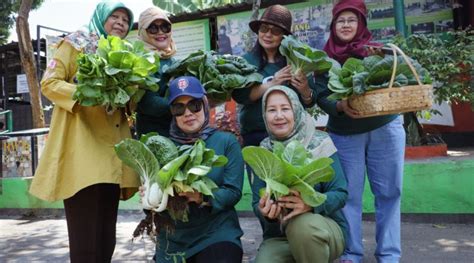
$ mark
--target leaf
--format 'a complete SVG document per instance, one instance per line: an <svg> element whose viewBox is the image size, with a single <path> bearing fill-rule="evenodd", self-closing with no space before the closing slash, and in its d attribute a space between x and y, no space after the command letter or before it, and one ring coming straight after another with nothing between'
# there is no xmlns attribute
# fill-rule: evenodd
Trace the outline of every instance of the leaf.
<svg viewBox="0 0 474 263"><path fill-rule="evenodd" d="M149 180L154 183L155 179L154 178L160 168L159 164L157 160L151 151L142 143L136 140L126 138L114 147L116 153L119 158L128 166L138 173L142 181Z"/></svg>
<svg viewBox="0 0 474 263"><path fill-rule="evenodd" d="M291 188L296 190L300 193L301 197L306 204L312 207L316 207L324 203L326 199L326 195L318 192L310 185L305 182L301 180L300 180L299 184L296 185Z"/></svg>
<svg viewBox="0 0 474 263"><path fill-rule="evenodd" d="M265 181L268 186L273 191L281 194L282 195L288 195L289 193L289 188L285 185L281 183L270 178L266 178Z"/></svg>
<svg viewBox="0 0 474 263"><path fill-rule="evenodd" d="M309 157L307 152L303 144L297 140L293 140L287 144L282 155L282 159L286 161L290 164L294 166L300 166L304 165L305 160Z"/></svg>
<svg viewBox="0 0 474 263"><path fill-rule="evenodd" d="M251 167L255 174L261 179L265 181L268 178L272 179L277 177L282 174L283 168L280 159L279 159L269 151L263 148L255 146L248 146L243 148L242 152L243 158L247 164Z"/></svg>
<svg viewBox="0 0 474 263"><path fill-rule="evenodd" d="M178 170L186 161L189 157L189 155L188 154L184 154L171 161L164 166L160 169L157 175L157 181L161 188L164 189L168 187L171 183L178 172Z"/></svg>

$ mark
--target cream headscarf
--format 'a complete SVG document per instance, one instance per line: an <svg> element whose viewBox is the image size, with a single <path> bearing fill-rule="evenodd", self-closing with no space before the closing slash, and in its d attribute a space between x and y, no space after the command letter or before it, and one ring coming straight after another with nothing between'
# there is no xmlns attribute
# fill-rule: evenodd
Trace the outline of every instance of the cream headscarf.
<svg viewBox="0 0 474 263"><path fill-rule="evenodd" d="M298 96L295 91L285 86L278 85L280 86L274 86L270 88L264 93L262 101L262 107L263 117L269 136L260 143L261 146L272 151L273 145L273 141L278 141L286 145L293 140L298 140L304 145L307 150L311 152L314 158L329 157L337 151L335 146L327 133L316 129L316 121L304 108L299 100ZM276 91L283 92L288 98L291 104L294 115L295 123L294 129L288 137L284 139L278 139L274 136L272 134L268 127L265 116L265 111L267 103L267 98L271 93Z"/></svg>
<svg viewBox="0 0 474 263"><path fill-rule="evenodd" d="M144 42L146 48L153 51L159 53L161 58L166 59L172 57L176 52L176 46L172 37L170 43L169 47L164 50L160 50L151 44L152 42L146 31L149 25L154 21L158 19L163 20L171 24L171 23L165 11L159 8L154 6L146 9L140 15L138 25L138 35L140 39Z"/></svg>

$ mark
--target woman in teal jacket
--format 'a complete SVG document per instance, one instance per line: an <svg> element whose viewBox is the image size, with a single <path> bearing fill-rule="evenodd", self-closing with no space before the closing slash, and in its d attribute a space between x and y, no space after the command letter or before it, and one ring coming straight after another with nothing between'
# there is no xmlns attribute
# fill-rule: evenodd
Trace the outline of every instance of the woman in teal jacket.
<svg viewBox="0 0 474 263"><path fill-rule="evenodd" d="M319 192L324 193L327 197L326 201L318 207L311 207L303 202L298 192L293 190L290 195L279 198L277 203L266 196L260 198L258 191L266 186L265 182L257 177L252 178L253 208L262 226L264 240L259 249L256 261L258 263L272 262L291 263L295 262L304 263L331 262L342 254L347 236L347 223L342 211L347 197L346 180L339 161L335 146L327 133L317 130L314 118L304 110L295 91L284 86L276 86L267 90L263 96L263 116L269 136L260 143L262 147L272 150L274 141L281 142L286 145L293 140L301 141L306 149L312 153L313 158L329 157L334 161L332 167L335 171L335 176L331 181L314 185L314 189ZM280 214L283 208L290 209L289 213L282 218Z"/></svg>
<svg viewBox="0 0 474 263"><path fill-rule="evenodd" d="M245 146L252 145L258 146L262 139L268 136L267 135L264 122L262 118L262 94L269 88L276 85L287 85L292 89L297 92L299 99L305 107L311 107L315 104L316 100L315 94L316 88L312 77L307 77L302 73L295 75L291 75L291 66L287 65L286 59L279 52L279 48L284 35L291 35L292 17L290 11L285 7L281 5L273 5L266 9L259 20L251 21L249 25L252 31L258 34L258 39L252 51L243 56L250 64L255 65L258 69L258 73L262 74L265 78L263 84L246 89L236 89L233 93L233 99L242 106L239 114L239 118L243 140Z"/></svg>
<svg viewBox="0 0 474 263"><path fill-rule="evenodd" d="M209 126L209 106L205 91L198 79L188 76L186 77L178 77L169 84L169 97L170 111L173 116L170 131L170 138L178 144L193 144L196 140L201 139L205 141L206 147L214 150L216 154L227 156L228 162L224 167L214 167L208 175L218 186L217 190L213 191L213 197L208 199L198 192L187 192L179 194L187 199L189 206L189 222L176 221L172 232L168 233L162 229L159 234L156 252L156 262L172 262L175 258L179 263L184 257L188 263L211 263L216 262L241 263L243 253L240 238L243 234L239 224L237 213L234 207L241 198L242 191L244 167L240 146L234 134L219 131Z"/></svg>
<svg viewBox="0 0 474 263"><path fill-rule="evenodd" d="M159 71L156 77L161 79L163 67L171 64L175 61L172 57L176 52L176 46L172 38L172 25L165 11L157 7L150 7L141 13L138 24L138 36L144 43L146 48L150 50L155 51L160 55L160 66ZM168 100L165 95L168 88L166 81L159 81L159 89L157 92L147 91L136 107L136 128L138 136L151 132L158 132L160 135L169 137L169 126L171 122L171 116L168 105Z"/></svg>

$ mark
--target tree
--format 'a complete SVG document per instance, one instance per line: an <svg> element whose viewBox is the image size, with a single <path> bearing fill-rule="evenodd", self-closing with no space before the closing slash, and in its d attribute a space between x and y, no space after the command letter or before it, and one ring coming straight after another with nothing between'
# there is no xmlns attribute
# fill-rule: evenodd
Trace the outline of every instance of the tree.
<svg viewBox="0 0 474 263"><path fill-rule="evenodd" d="M33 50L32 43L29 31L28 17L34 0L22 0L20 6L16 22L16 26L18 38L18 43L20 51L20 56L23 69L26 74L31 100L33 123L33 128L41 128L45 126L44 117L44 112L43 114L39 83L37 77L35 64L33 56Z"/></svg>
<svg viewBox="0 0 474 263"><path fill-rule="evenodd" d="M10 35L10 31L15 21L14 14L18 13L20 6L21 0L2 0L0 3L0 46L6 43ZM31 9L36 9L41 6L44 0L33 0Z"/></svg>

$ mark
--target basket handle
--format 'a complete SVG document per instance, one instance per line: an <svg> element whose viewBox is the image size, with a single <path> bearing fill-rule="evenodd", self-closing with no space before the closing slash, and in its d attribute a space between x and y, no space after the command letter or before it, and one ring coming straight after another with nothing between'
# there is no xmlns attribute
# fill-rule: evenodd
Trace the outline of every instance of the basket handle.
<svg viewBox="0 0 474 263"><path fill-rule="evenodd" d="M394 60L392 73L390 81L389 86L388 88L392 88L392 87L395 77L397 65L397 52L403 57L410 69L414 75L419 85L423 85L422 84L416 71L409 59L401 49L397 46L391 43L388 43L387 46L391 47L393 51Z"/></svg>

